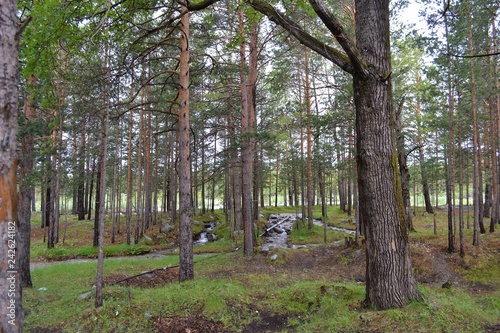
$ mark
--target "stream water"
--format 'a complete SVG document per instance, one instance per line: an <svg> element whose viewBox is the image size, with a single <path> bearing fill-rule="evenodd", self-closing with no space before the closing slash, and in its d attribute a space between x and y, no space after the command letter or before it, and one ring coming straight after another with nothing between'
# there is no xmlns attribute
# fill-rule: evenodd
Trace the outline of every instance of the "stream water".
<svg viewBox="0 0 500 333"><path fill-rule="evenodd" d="M201 232L199 235L198 239L194 241L193 245L199 245L207 243L210 241L214 241L216 235L212 234L211 231L215 230L216 224L217 223L211 222L209 223L205 223L205 231Z"/></svg>
<svg viewBox="0 0 500 333"><path fill-rule="evenodd" d="M302 214L271 214L268 219L268 225L266 228L267 231L262 234L264 238L261 248L262 251L268 251L274 248L297 248L311 246L316 246L319 244L301 245L293 245L289 244L289 235L293 227L297 220L302 218ZM347 229L329 226L327 228L354 236L355 235L355 231ZM319 220L313 219L313 224L323 227L323 222Z"/></svg>
<svg viewBox="0 0 500 333"><path fill-rule="evenodd" d="M178 249L178 246L173 248L165 249L134 256L123 256L107 257L106 260L112 260L144 258L160 258L164 256L168 255L172 252ZM69 259L58 261L31 262L30 267L31 270L48 266L50 266L62 263L75 263L96 262L98 259L88 258L77 258L75 259ZM205 224L205 230L198 235L197 239L193 243L194 246L201 245L207 243L207 242L216 240L216 235L211 233L216 227L216 223L211 222Z"/></svg>

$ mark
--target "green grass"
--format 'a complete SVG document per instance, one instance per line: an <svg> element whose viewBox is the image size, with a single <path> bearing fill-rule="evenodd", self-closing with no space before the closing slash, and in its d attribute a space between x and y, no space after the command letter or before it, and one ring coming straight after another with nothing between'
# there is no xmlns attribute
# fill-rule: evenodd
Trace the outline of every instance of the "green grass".
<svg viewBox="0 0 500 333"><path fill-rule="evenodd" d="M319 271L303 268L294 261L294 255L303 255L306 260L315 250L277 249L278 259L274 261L260 254L250 258L242 257L242 251L233 251L233 245L242 246L242 233L231 239L229 227L221 211L194 217L199 222L218 221L216 232L219 238L216 242L195 247L193 252L206 254L195 256L195 280L182 283L173 283L153 288L135 288L114 285L104 288L104 306L96 311L93 284L96 277L96 262L58 263L31 271L34 287L23 291L24 306L28 313L25 320L26 333L37 327L59 328L65 332L113 333L153 332L153 317L201 315L220 322L230 332L240 332L245 325L262 320L263 313L283 316L290 328L280 331L309 333L326 332L452 332L470 333L485 332L485 326L500 324L500 259L497 252L500 239L498 233L481 236L485 248L468 246L466 258L460 259L457 254L446 257L450 268L468 284L484 284L486 291L473 293L466 287L454 285L451 289L442 289L440 283L419 285L426 301L411 304L403 308L378 311L362 309L361 303L365 296L365 286L351 279L339 278L338 270L350 271L352 265L359 265L350 254L357 250L347 249L334 255L340 256L331 261L332 269ZM446 215L441 212L437 215L438 235L433 235L433 216L422 214L420 209L414 219L417 231L411 234L412 250L419 251L418 256L428 255L425 249L431 248L444 253L446 242ZM144 271L178 264L178 252L157 259L137 258L109 258L105 260L104 275L119 274L134 275ZM95 258L97 250L73 234L68 234L64 247L60 244L48 251L39 237L33 242L32 257L57 259L77 257ZM323 228L315 226L311 232L305 228L293 229L290 241L295 244L323 244ZM106 244L106 257L128 254L139 254L159 246L142 241L138 245ZM328 207L328 224L353 229L352 219L336 207ZM418 266L413 268L420 274L433 274L429 259L414 258ZM294 207L271 207L260 211L266 217L271 213L296 212ZM76 234L92 231L89 222L71 221ZM327 236L328 244L344 239L345 234L328 230ZM91 295L83 300L78 297L90 291ZM315 217L320 218L321 211L315 207ZM471 240L471 230L466 230L466 239Z"/></svg>
<svg viewBox="0 0 500 333"><path fill-rule="evenodd" d="M324 244L324 228L320 226L314 225L312 230L310 230L305 226L301 225L299 228L295 228L292 232L290 236L290 240L292 244L300 245L303 244ZM332 229L327 228L326 233L326 237L327 243L330 243L338 241L343 241L347 234L341 232L330 230Z"/></svg>
<svg viewBox="0 0 500 333"><path fill-rule="evenodd" d="M94 295L82 300L77 297L92 290L96 272L96 263L84 263L58 264L33 271L34 288L25 290L24 304L29 311L26 321L27 332L32 327L61 327L67 332L151 332L152 320L147 316L186 316L198 313L223 323L227 330L236 332L245 325L257 319L260 311L289 315L288 323L296 326L294 332L355 332L376 327L380 332L481 332L487 323L496 323L500 315L500 291L485 296L473 295L459 289L443 289L439 287L421 287L426 300L420 303L414 303L404 308L381 311L362 310L359 306L364 297L364 286L354 283L343 283L323 280L317 275L306 281L283 273L270 274L259 272L214 279L209 276L222 268L242 271L247 263L239 253L197 258L196 279L182 284L175 283L156 288L142 289L116 286L106 287L104 292L105 304L101 310L93 309ZM110 259L105 262L105 275L113 273L137 274L144 270L173 265L179 260L175 255L159 259ZM39 290L42 286L47 290Z"/></svg>

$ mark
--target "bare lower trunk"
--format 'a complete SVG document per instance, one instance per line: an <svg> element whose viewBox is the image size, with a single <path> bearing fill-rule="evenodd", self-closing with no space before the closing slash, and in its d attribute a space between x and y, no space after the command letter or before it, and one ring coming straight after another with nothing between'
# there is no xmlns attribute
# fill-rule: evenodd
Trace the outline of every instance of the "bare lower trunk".
<svg viewBox="0 0 500 333"><path fill-rule="evenodd" d="M19 191L19 212L18 210L19 226L18 253L18 269L20 276L20 282L23 287L32 287L32 283L30 271L30 245L31 223L31 205L33 198L33 188L29 181L25 178L33 172L34 158L33 159L34 137L32 133L27 133L25 137L21 139L21 149L22 155L19 164L20 168ZM36 114L33 104L33 94L31 90L26 97L24 108L24 114L26 121L31 122L35 120ZM34 75L29 77L27 87L34 90L36 83L36 79Z"/></svg>
<svg viewBox="0 0 500 333"><path fill-rule="evenodd" d="M21 284L15 261L16 242L19 238L19 224L17 218L17 181L16 177L17 161L16 151L17 147L18 123L18 87L19 83L18 60L18 35L17 1L4 1L0 7L0 51L0 62L2 70L0 77L0 200L0 261L2 268L0 272L0 333L13 333L22 332L24 315L21 300Z"/></svg>
<svg viewBox="0 0 500 333"><path fill-rule="evenodd" d="M307 209L308 229L312 231L313 225L313 206L314 202L313 198L312 179L312 140L311 117L311 104L310 95L309 72L309 63L308 48L305 51L305 99L307 128L306 132L307 152L306 170L307 178L307 185L306 189L307 201Z"/></svg>
<svg viewBox="0 0 500 333"><path fill-rule="evenodd" d="M244 136L241 156L242 166L242 205L244 237L244 255L247 256L253 255L254 240L253 229L252 198L253 168L255 144L254 130L255 118L254 100L255 94L255 87L257 76L257 43L258 33L257 24L253 22L250 35L249 70L247 75L245 75L246 52L244 43L240 43L240 72L242 105L242 132ZM242 11L239 11L240 27L239 25L240 33L244 34L244 23Z"/></svg>
<svg viewBox="0 0 500 333"><path fill-rule="evenodd" d="M127 168L127 183L126 206L126 239L127 245L131 245L131 230L132 208L132 148L133 118L133 114L132 109L129 114L129 120L128 145Z"/></svg>
<svg viewBox="0 0 500 333"><path fill-rule="evenodd" d="M394 132L394 113L390 96L391 86L391 77L383 78L382 73L390 73L389 24L389 11L382 9L389 4L385 1L357 0L356 5L356 18L357 46L367 61L374 65L374 72L367 75L357 72L353 77L356 112L356 123L357 151L360 216L364 224L366 235L366 293L365 306L382 309L407 305L410 301L422 299L412 272L408 237L409 227L406 221Z"/></svg>
<svg viewBox="0 0 500 333"><path fill-rule="evenodd" d="M403 107L404 99L400 103L398 110L396 111L395 122L396 139L399 170L401 177L402 192L404 205L405 215L405 219L407 224L410 231L414 230L412 222L411 206L410 193L410 176L407 164L406 152L404 144L404 136L402 132L401 120L400 118Z"/></svg>
<svg viewBox="0 0 500 333"><path fill-rule="evenodd" d="M182 7L181 11L183 15L181 19L181 27L180 46L181 50L179 75L180 79L179 102L178 138L179 148L179 208L180 218L179 227L180 249L180 257L179 280L184 281L194 278L193 251L192 224L192 220L193 210L191 198L191 174L190 151L190 126L189 103L189 48L188 44L189 38L189 15L186 8Z"/></svg>

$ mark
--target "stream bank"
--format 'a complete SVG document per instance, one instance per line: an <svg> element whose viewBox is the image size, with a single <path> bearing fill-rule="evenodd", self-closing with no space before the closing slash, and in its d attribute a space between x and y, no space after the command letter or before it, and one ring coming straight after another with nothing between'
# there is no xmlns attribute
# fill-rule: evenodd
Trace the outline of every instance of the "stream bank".
<svg viewBox="0 0 500 333"><path fill-rule="evenodd" d="M285 248L298 248L314 246L318 246L321 244L295 245L290 244L290 238L289 236L293 228L297 221L302 219L302 214L284 213L280 214L273 214L269 215L267 224L264 231L259 235L264 238L263 242L261 246L261 251L267 252L272 249ZM327 226L328 229L345 233L351 236L355 236L355 231L347 229L330 226ZM325 223L316 219L312 219L315 225L323 227Z"/></svg>

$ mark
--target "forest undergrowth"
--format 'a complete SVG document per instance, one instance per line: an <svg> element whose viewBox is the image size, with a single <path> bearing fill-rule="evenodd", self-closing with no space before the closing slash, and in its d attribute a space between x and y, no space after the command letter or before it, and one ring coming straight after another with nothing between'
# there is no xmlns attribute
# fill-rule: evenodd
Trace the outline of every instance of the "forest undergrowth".
<svg viewBox="0 0 500 333"><path fill-rule="evenodd" d="M35 219L32 234L32 260L39 262L32 271L33 288L23 290L23 301L26 312L25 331L34 333L67 332L199 332L445 332L500 332L500 236L498 232L481 235L480 247L471 246L472 229L465 230L466 255L463 259L456 253L446 253L446 212L437 210L436 219L438 227L434 235L434 216L417 211L414 218L415 231L410 235L413 269L426 301L411 304L405 308L377 311L362 308L365 291L365 257L363 247L345 246L345 234L328 230L327 243L323 243L323 228L316 226L311 232L300 225L292 231L291 243L310 245L299 249L276 249L261 253L257 247L253 257L243 257L240 239L231 240L228 226L221 212L209 213L205 216L196 216L197 226L209 221L217 221L217 241L195 247L195 280L178 283L178 255L176 251L176 229L167 234L152 231L137 244L126 246L123 233L117 235L113 245L108 234L105 267L104 307L94 309L96 268L94 248L90 245L93 225L91 221L76 221L68 215L64 245L61 238L55 249L46 250L43 241L43 231ZM353 218L331 206L328 224L354 230ZM293 208L265 209L258 228L263 228L266 216L272 213L291 212ZM65 261L84 257L87 261ZM314 214L320 216L319 208Z"/></svg>

